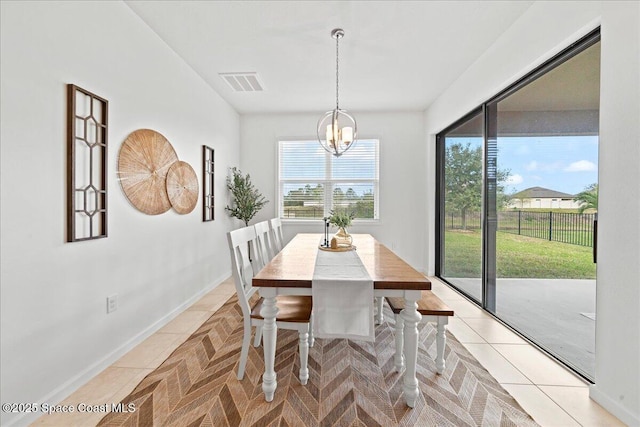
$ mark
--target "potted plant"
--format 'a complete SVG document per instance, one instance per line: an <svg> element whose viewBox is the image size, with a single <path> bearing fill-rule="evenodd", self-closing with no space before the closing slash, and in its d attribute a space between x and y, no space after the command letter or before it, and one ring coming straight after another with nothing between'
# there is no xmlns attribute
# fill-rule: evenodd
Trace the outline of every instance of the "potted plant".
<svg viewBox="0 0 640 427"><path fill-rule="evenodd" d="M339 228L338 232L334 236L332 240L332 248L334 247L333 240L335 238L335 245L339 247L350 247L353 240L350 234L345 229L350 226L355 216L355 212L343 210L344 211L330 210L329 223Z"/></svg>
<svg viewBox="0 0 640 427"><path fill-rule="evenodd" d="M231 170L232 175L227 177L227 189L231 192L233 200L231 206L227 205L225 210L228 211L230 216L237 218L243 221L247 227L249 222L268 201L252 183L249 174L243 176L242 172L234 166Z"/></svg>

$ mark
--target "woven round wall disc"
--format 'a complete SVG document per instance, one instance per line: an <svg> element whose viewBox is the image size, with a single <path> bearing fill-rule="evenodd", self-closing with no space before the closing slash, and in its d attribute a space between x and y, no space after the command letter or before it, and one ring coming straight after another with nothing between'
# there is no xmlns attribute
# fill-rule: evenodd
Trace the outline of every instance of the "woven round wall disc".
<svg viewBox="0 0 640 427"><path fill-rule="evenodd" d="M166 175L172 164L178 161L177 154L167 139L158 132L148 129L140 129L131 133L123 143L119 151L117 168L120 184L127 198L133 206L142 212L151 215L155 215L163 213L170 209L171 205L166 190Z"/></svg>
<svg viewBox="0 0 640 427"><path fill-rule="evenodd" d="M191 212L195 207L197 203L199 190L197 177L193 168L187 163L183 161L177 161L168 170L166 181L166 188L169 199L174 209L180 214L186 214Z"/></svg>

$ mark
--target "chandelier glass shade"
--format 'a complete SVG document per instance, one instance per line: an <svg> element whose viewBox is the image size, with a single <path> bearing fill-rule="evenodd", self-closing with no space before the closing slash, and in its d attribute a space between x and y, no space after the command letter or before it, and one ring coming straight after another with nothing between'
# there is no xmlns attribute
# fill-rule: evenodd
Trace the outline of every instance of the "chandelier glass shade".
<svg viewBox="0 0 640 427"><path fill-rule="evenodd" d="M345 110L339 109L339 39L345 35L343 29L334 29L331 33L332 38L336 39L336 106L334 110L326 112L318 121L317 130L318 141L325 150L338 157L355 145L357 136L357 125L355 119Z"/></svg>

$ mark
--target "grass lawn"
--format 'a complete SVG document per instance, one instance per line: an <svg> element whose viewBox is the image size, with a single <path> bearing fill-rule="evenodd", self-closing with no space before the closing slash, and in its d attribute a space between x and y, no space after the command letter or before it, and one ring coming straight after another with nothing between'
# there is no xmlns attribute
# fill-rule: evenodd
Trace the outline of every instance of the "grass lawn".
<svg viewBox="0 0 640 427"><path fill-rule="evenodd" d="M592 249L588 247L562 243L506 233L497 232L497 273L499 278L557 278L580 279L596 279L596 265L592 261ZM479 231L460 231L456 230L445 232L445 277L467 277L476 278L481 277L481 235Z"/></svg>

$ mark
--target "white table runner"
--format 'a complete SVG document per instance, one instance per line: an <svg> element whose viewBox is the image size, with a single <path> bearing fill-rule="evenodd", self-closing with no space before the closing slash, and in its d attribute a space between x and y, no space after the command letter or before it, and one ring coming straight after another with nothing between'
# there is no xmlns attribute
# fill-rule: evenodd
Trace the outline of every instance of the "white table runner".
<svg viewBox="0 0 640 427"><path fill-rule="evenodd" d="M313 310L313 333L316 338L342 338L371 341L375 341L373 291L373 282L356 251L333 252L318 250L312 284Z"/></svg>

